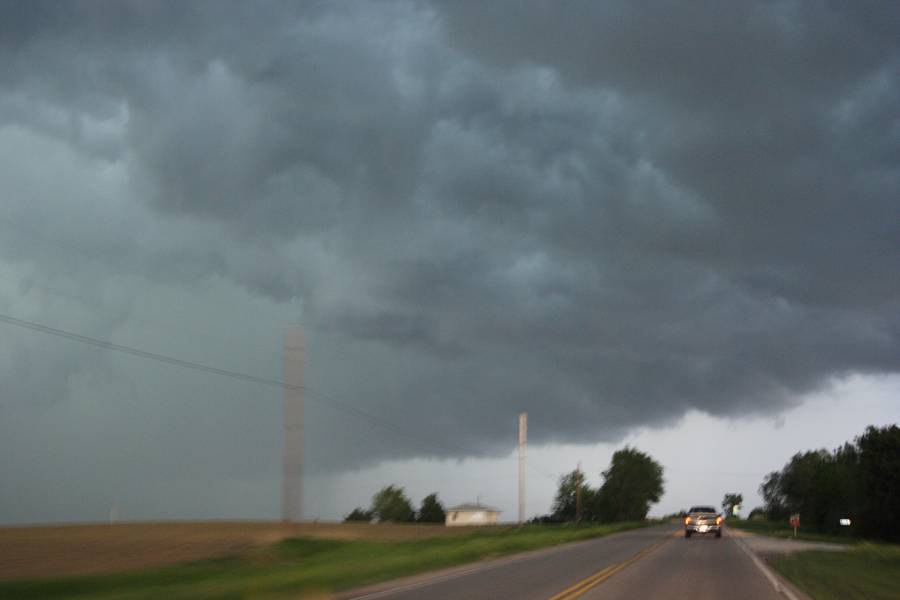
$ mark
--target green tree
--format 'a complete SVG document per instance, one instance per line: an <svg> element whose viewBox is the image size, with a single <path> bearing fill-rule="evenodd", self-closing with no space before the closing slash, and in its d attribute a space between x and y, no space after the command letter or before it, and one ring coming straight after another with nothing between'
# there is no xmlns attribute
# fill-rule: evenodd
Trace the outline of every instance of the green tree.
<svg viewBox="0 0 900 600"><path fill-rule="evenodd" d="M614 453L609 468L603 472L604 482L593 502L595 515L604 521L619 521L640 520L646 517L651 504L658 502L664 491L663 467L651 457L635 448L627 447Z"/></svg>
<svg viewBox="0 0 900 600"><path fill-rule="evenodd" d="M578 518L577 509L579 488L581 488L582 518L585 517L586 500L585 496L590 494L585 483L585 475L577 469L560 477L558 490L554 502L551 515L552 519L557 522L574 521Z"/></svg>
<svg viewBox="0 0 900 600"><path fill-rule="evenodd" d="M824 520L824 516L818 515L820 502L816 489L816 474L823 469L824 463L831 457L825 449L795 454L781 471L779 485L785 499L786 507L790 513L801 513L802 522L812 528L818 530L820 525Z"/></svg>
<svg viewBox="0 0 900 600"><path fill-rule="evenodd" d="M881 428L869 426L863 435L857 438L856 443L858 450L858 484L862 493L859 498L858 512L861 529L865 535L900 543L900 427L892 425Z"/></svg>
<svg viewBox="0 0 900 600"><path fill-rule="evenodd" d="M786 503L786 499L781 489L781 471L775 471L767 474L759 488L759 493L765 503L764 509L767 518L771 520L779 520L787 518L789 513Z"/></svg>
<svg viewBox="0 0 900 600"><path fill-rule="evenodd" d="M766 519L766 509L763 507L757 507L752 509L746 519L754 520L759 519Z"/></svg>
<svg viewBox="0 0 900 600"><path fill-rule="evenodd" d="M422 501L417 517L417 521L424 523L444 523L446 519L446 513L442 503L438 500L436 492L425 497Z"/></svg>
<svg viewBox="0 0 900 600"><path fill-rule="evenodd" d="M846 444L832 453L824 449L795 454L780 472L769 473L760 487L760 492L766 502L766 514L771 519L786 519L790 513L800 513L802 527L824 532L836 533L840 528L839 519L855 514L863 492L859 480L859 451L853 444Z"/></svg>
<svg viewBox="0 0 900 600"><path fill-rule="evenodd" d="M733 516L734 507L742 505L743 499L742 494L738 493L726 493L723 499L722 504L723 511L726 517L730 517Z"/></svg>
<svg viewBox="0 0 900 600"><path fill-rule="evenodd" d="M860 454L857 446L848 443L834 451L824 483L827 487L825 493L830 495L828 499L825 518L825 530L837 534L842 528L839 523L841 518L857 516L864 492L860 480Z"/></svg>
<svg viewBox="0 0 900 600"><path fill-rule="evenodd" d="M371 512L358 507L353 510L350 514L345 517L344 522L371 522L373 516Z"/></svg>
<svg viewBox="0 0 900 600"><path fill-rule="evenodd" d="M370 511L379 522L410 522L415 520L415 514L410 501L401 487L389 485L383 488L373 496L372 503Z"/></svg>
<svg viewBox="0 0 900 600"><path fill-rule="evenodd" d="M838 519L841 508L847 506L847 498L850 494L843 471L843 466L834 454L823 449L796 454L781 472L780 481L781 490L786 500L786 505L791 513L800 513L801 523L805 523L814 530L826 532L835 532L839 527ZM846 452L848 457L851 451L849 448Z"/></svg>
<svg viewBox="0 0 900 600"><path fill-rule="evenodd" d="M792 513L800 513L802 527L824 532L836 533L843 530L838 521L846 516L854 523L853 530L866 536L900 542L900 429L896 424L880 428L871 426L852 443L847 443L832 452L823 449L795 454L782 470L768 474L759 489L766 502L766 513L769 518L781 519Z"/></svg>

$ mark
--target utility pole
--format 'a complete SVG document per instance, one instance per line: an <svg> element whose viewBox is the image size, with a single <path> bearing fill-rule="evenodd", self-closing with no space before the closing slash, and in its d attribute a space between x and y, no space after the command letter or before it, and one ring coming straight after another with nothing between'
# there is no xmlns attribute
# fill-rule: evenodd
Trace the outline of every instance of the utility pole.
<svg viewBox="0 0 900 600"><path fill-rule="evenodd" d="M582 483L581 464L579 460L576 471L576 523L580 523L582 512Z"/></svg>
<svg viewBox="0 0 900 600"><path fill-rule="evenodd" d="M527 435L527 413L524 412L519 415L519 445L518 449L519 467L519 512L518 521L520 525L524 523L526 510L525 505L525 458Z"/></svg>
<svg viewBox="0 0 900 600"><path fill-rule="evenodd" d="M299 326L291 326L286 331L284 341L284 418L283 428L284 440L282 498L282 520L286 522L296 522L301 520L302 512L302 497L304 398L303 387L304 377L305 347L303 331Z"/></svg>

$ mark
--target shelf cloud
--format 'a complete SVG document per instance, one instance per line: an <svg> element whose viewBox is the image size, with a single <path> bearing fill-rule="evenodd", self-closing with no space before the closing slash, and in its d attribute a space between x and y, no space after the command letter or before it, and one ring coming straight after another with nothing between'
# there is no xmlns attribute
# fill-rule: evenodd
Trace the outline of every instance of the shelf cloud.
<svg viewBox="0 0 900 600"><path fill-rule="evenodd" d="M808 393L854 373L897 373L900 353L900 21L895 3L667 4L501 2L466 3L6 2L0 10L0 176L4 183L0 233L0 309L7 314L264 377L280 377L279 324L254 337L252 323L302 321L308 334L309 419L308 446L320 469L351 469L389 458L486 456L506 452L514 442L515 414L529 411L533 443L616 441L637 427L670 425L692 409L719 416L779 415ZM0 356L3 412L34 423L36 411L68 411L86 389L112 403L134 384L153 397L141 364L3 328ZM256 400L215 418L226 429L267 414L276 428L250 427L241 445L227 445L210 425L169 443L170 456L149 461L147 475L159 476L198 443L222 449L215 457L250 472L277 448L278 395L267 392L263 414ZM158 426L213 408L223 393L252 398L251 388L227 392L192 375L173 375L166 392L182 400L159 402ZM221 345L201 336L180 337L143 321L151 313L177 330L202 322L231 340ZM328 405L335 402L390 423L386 428ZM131 422L124 411L108 414L110 428ZM34 370L39 356L52 366L53 378ZM26 443L11 431L0 448ZM271 343L267 358L252 342Z"/></svg>

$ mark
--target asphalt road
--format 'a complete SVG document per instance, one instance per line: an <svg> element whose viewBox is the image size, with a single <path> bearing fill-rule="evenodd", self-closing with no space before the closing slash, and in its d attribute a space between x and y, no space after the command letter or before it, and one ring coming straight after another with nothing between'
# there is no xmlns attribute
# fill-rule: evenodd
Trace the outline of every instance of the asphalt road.
<svg viewBox="0 0 900 600"><path fill-rule="evenodd" d="M737 600L784 600L790 596L781 595L736 540L727 534L722 539L700 536L684 539L676 525L667 524L627 532L484 565L478 565L448 573L402 582L391 588L341 596L345 598L396 600L428 599L433 600L522 599L548 600L646 598L707 600L727 598Z"/></svg>
<svg viewBox="0 0 900 600"><path fill-rule="evenodd" d="M603 600L627 598L664 598L668 600L718 599L743 600L788 599L776 591L774 586L732 536L726 535L720 539L710 536L695 536L688 540L681 536L663 545L583 595L581 600Z"/></svg>

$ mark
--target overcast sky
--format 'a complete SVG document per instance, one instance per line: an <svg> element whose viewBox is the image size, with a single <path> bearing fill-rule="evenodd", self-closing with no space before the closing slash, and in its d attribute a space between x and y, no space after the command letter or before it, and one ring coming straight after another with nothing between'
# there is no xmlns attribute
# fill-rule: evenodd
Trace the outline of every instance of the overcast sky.
<svg viewBox="0 0 900 600"><path fill-rule="evenodd" d="M900 9L895 2L635 3L631 2L0 2L0 315L270 380L282 378L281 338L288 324L303 324L307 340L306 515L337 519L391 481L407 487L416 502L433 490L450 503L480 499L514 516L516 415L529 412L529 514L548 511L556 477L581 462L595 486L614 449L627 443L649 452L666 466L667 494L653 512L667 512L738 490L754 503L761 478L800 450L837 446L872 425L900 422ZM281 394L276 388L167 365L2 322L0 333L0 523L104 519L113 504L124 518L273 518L280 514Z"/></svg>

